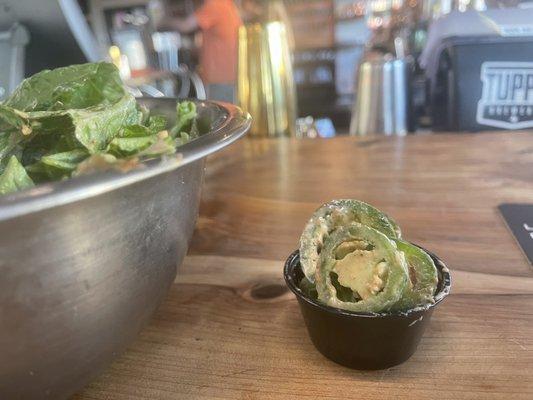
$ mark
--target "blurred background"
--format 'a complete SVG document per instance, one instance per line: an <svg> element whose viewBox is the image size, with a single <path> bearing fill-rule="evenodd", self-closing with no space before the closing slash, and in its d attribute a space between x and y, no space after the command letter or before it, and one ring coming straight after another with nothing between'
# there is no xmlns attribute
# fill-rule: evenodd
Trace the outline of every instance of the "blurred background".
<svg viewBox="0 0 533 400"><path fill-rule="evenodd" d="M0 0L0 100L25 77L43 69L90 61L108 60L118 67L125 82L137 96L166 96L207 98L239 104L254 116L253 136L327 137L346 134L361 135L379 134L388 135L424 134L445 131L459 132L504 129L514 130L533 127L533 1L503 0L98 0Z"/></svg>

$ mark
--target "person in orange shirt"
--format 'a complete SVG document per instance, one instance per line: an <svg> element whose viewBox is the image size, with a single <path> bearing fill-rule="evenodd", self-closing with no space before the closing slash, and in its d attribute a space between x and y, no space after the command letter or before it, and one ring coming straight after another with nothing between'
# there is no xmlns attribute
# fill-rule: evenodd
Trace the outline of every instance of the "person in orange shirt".
<svg viewBox="0 0 533 400"><path fill-rule="evenodd" d="M202 30L203 42L200 52L200 74L206 86L209 99L231 102L235 102L235 83L237 75L237 62L238 30L242 23L238 9L233 0L204 0L203 4L193 13L185 18L167 18L158 25L184 33L189 33L198 29Z"/></svg>

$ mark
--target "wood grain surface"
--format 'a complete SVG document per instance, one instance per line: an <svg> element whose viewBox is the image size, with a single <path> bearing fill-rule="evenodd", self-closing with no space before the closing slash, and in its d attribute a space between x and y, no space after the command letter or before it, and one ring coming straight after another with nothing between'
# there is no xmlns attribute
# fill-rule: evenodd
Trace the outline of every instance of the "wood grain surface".
<svg viewBox="0 0 533 400"><path fill-rule="evenodd" d="M533 202L533 133L410 136L405 138L339 138L324 140L243 140L209 159L199 220L189 253L164 303L136 342L75 399L350 399L533 399L533 272L495 208L502 202ZM295 248L305 221L318 205L333 198L356 198L366 201L391 214L400 223L405 237L437 253L452 269L452 294L437 309L416 354L403 365L377 372L362 372L343 368L319 355L310 342L296 301L283 283L281 273L284 258Z"/></svg>

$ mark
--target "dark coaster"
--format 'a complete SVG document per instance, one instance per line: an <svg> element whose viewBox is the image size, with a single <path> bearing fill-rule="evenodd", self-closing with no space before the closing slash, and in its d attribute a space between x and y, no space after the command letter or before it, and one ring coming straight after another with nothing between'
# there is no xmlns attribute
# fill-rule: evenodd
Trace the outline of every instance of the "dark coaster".
<svg viewBox="0 0 533 400"><path fill-rule="evenodd" d="M498 208L510 230L524 253L528 259L531 265L533 265L533 204L516 204L506 203L498 206Z"/></svg>

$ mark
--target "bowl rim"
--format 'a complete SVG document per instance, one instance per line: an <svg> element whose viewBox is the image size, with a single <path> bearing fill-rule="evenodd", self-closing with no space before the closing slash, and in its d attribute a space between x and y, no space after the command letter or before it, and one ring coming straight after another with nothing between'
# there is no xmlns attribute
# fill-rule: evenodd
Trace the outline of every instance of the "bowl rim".
<svg viewBox="0 0 533 400"><path fill-rule="evenodd" d="M179 147L175 154L144 162L143 167L126 172L110 171L59 181L40 184L32 188L0 197L0 222L24 215L71 203L99 195L177 169L207 156L239 139L247 132L251 125L251 117L237 106L228 103L204 100L188 99L195 102L198 107L214 108L221 114L220 123L207 133L192 141ZM163 98L152 98L146 99L152 102L174 104L179 99L167 97Z"/></svg>
<svg viewBox="0 0 533 400"><path fill-rule="evenodd" d="M435 302L424 306L420 306L406 311L399 311L379 313L349 311L323 304L305 295L293 278L292 272L299 264L299 250L296 250L290 254L285 263L283 273L285 281L290 290L300 299L312 306L321 310L329 313L347 317L375 318L380 319L394 317L411 317L412 315L425 312L439 304L446 297L450 294L451 286L451 277L449 269L443 261L433 253L414 243L408 242L423 250L432 258L439 272L439 283L440 289L434 296Z"/></svg>

